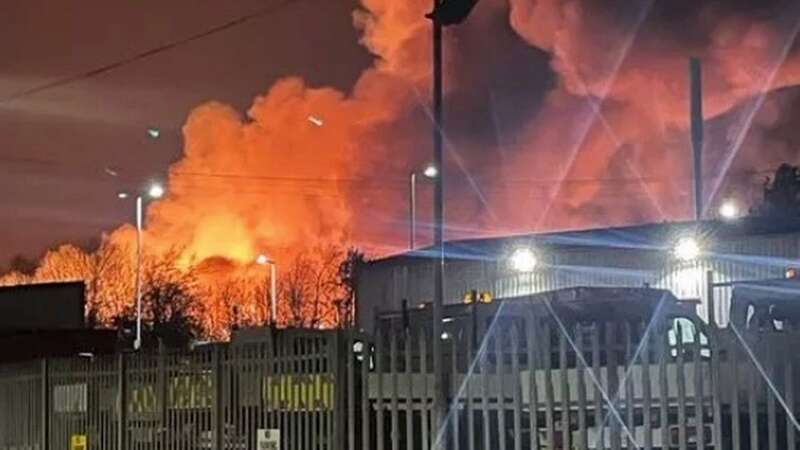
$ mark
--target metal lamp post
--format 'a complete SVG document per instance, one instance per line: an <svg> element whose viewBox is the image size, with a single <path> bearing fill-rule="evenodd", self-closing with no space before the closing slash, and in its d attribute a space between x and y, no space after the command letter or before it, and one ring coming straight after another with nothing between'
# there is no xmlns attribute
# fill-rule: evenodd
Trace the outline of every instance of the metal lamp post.
<svg viewBox="0 0 800 450"><path fill-rule="evenodd" d="M160 199L165 193L164 187L154 182L148 189L146 193L137 195L136 200L136 228L137 232L136 259L136 337L134 343L134 350L140 350L142 343L142 276L141 272L142 260L143 238L143 209L144 197L152 199ZM127 194L121 193L117 196L122 199L127 198Z"/></svg>
<svg viewBox="0 0 800 450"><path fill-rule="evenodd" d="M417 171L412 171L409 176L409 216L410 214L409 222L410 226L409 233L409 250L415 250L416 222L416 191ZM432 164L428 164L424 169L422 173L427 179L434 180L438 175L438 170L436 166Z"/></svg>
<svg viewBox="0 0 800 450"><path fill-rule="evenodd" d="M262 254L256 258L256 263L263 266L268 264L270 267L270 275L269 279L270 287L270 297L269 302L271 317L270 315L270 320L273 326L277 324L277 266L275 261L270 259L266 255Z"/></svg>

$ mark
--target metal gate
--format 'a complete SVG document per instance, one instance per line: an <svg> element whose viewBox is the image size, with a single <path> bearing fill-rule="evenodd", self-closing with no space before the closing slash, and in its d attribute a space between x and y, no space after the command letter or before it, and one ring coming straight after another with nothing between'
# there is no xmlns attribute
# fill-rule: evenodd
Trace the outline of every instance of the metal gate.
<svg viewBox="0 0 800 450"><path fill-rule="evenodd" d="M668 316L649 322L614 321L589 323L567 323L554 316L543 319L508 310L480 327L451 331L435 338L444 339L449 404L445 424L435 424L431 347L433 338L428 331L383 330L367 345L354 337L349 345L358 350L347 366L348 395L347 448L371 450L426 450L438 447L456 450L591 449L776 449L797 448L796 388L800 380L796 371L800 334L785 322L780 330L715 328L691 317Z"/></svg>
<svg viewBox="0 0 800 450"><path fill-rule="evenodd" d="M0 450L141 450L260 449L258 435L280 436L278 450L430 450L439 445L453 450L594 449L797 449L797 363L800 334L788 322L775 329L711 328L689 317L672 316L646 323L623 321L579 323L537 318L506 309L489 323L436 336L444 341L449 405L445 423L435 423L431 345L433 338L428 331L382 330L374 337L351 332L284 331L262 341L202 347L194 351L59 359L0 367Z"/></svg>

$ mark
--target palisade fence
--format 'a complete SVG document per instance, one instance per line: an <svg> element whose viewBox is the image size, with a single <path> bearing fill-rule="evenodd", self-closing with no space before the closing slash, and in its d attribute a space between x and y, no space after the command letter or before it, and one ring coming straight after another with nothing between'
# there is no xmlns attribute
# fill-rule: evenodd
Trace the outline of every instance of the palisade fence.
<svg viewBox="0 0 800 450"><path fill-rule="evenodd" d="M449 330L443 334L448 406L444 427L435 424L431 347L433 338L428 331L383 330L347 366L347 409L354 420L347 421L346 448L364 450L407 450L443 448L456 450L591 449L782 449L797 449L797 397L800 336L786 321L778 327L745 330L710 327L695 317L666 316L649 323L621 321L573 324L559 318L535 318L508 308L494 322Z"/></svg>
<svg viewBox="0 0 800 450"><path fill-rule="evenodd" d="M280 450L433 450L436 443L453 450L594 449L797 449L796 390L798 384L797 361L800 335L784 322L781 331L742 330L710 328L695 319L671 317L649 323L624 322L577 323L505 313L488 324L449 330L443 338L449 408L444 426L437 426L433 409L432 337L429 332L387 328L370 337L345 331L282 331L263 341L204 346L190 352L126 354L106 357L57 359L0 367L0 450L242 450L271 448L258 443L259 430L280 430Z"/></svg>
<svg viewBox="0 0 800 450"><path fill-rule="evenodd" d="M108 449L157 450L222 449L239 450L256 448L257 430L281 430L282 449L340 449L344 412L340 410L343 382L338 379L339 361L346 356L338 354L344 340L341 332L287 330L279 332L262 341L202 346L190 352L134 353L107 356L54 359L0 368L0 450L104 450Z"/></svg>

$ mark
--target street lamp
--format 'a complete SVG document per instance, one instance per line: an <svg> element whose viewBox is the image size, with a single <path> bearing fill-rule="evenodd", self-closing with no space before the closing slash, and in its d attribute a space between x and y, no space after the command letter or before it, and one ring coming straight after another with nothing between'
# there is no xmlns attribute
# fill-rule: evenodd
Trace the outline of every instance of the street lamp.
<svg viewBox="0 0 800 450"><path fill-rule="evenodd" d="M159 184L155 183L149 187L147 194L150 198L157 199L161 198L164 194L165 192L164 187Z"/></svg>
<svg viewBox="0 0 800 450"><path fill-rule="evenodd" d="M416 189L417 171L412 171L409 176L409 201L410 213L409 248L410 250L414 250L415 246L416 226ZM433 164L428 164L422 171L422 175L429 180L435 179L438 175L438 168Z"/></svg>
<svg viewBox="0 0 800 450"><path fill-rule="evenodd" d="M260 254L256 259L256 263L263 266L268 265L270 266L270 275L269 279L270 285L270 303L271 321L273 325L277 324L277 269L276 262L270 259L264 254Z"/></svg>
<svg viewBox="0 0 800 450"><path fill-rule="evenodd" d="M733 220L737 219L740 215L740 210L738 206L734 200L729 199L723 202L719 209L719 213L721 217L725 220Z"/></svg>
<svg viewBox="0 0 800 450"><path fill-rule="evenodd" d="M538 263L536 256L532 250L528 248L519 248L513 252L509 259L510 266L514 271L522 273L529 273L534 271Z"/></svg>
<svg viewBox="0 0 800 450"><path fill-rule="evenodd" d="M423 172L424 176L430 179L435 179L438 175L439 172L437 167L433 164L429 164L424 168Z"/></svg>
<svg viewBox="0 0 800 450"><path fill-rule="evenodd" d="M152 199L158 199L164 196L165 190L163 186L157 183L153 183L148 188L145 193L140 193L136 198L136 224L137 236L136 259L136 337L134 343L134 350L140 350L142 343L142 277L141 273L142 259L143 236L142 229L143 201L145 197ZM121 192L116 195L120 199L126 199L130 196L125 192Z"/></svg>

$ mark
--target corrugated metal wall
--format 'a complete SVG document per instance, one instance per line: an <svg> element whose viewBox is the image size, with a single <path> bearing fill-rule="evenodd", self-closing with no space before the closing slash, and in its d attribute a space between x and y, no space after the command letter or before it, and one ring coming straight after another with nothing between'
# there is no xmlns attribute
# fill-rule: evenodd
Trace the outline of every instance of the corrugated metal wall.
<svg viewBox="0 0 800 450"><path fill-rule="evenodd" d="M460 302L469 290L490 292L494 298L504 298L575 286L641 286L645 284L670 290L679 298L703 300L698 310L702 317L707 317L706 273L713 270L715 283L782 277L787 267L800 265L800 233L743 237L738 239L715 243L713 251L698 261L687 263L676 260L668 250L642 250L603 248L585 248L553 249L540 256L540 266L531 274L514 274L505 261L493 259L447 261L445 289L446 303ZM371 320L376 311L399 310L403 299L408 299L410 306L432 301L433 264L430 259L422 258L414 259L408 258L399 263L384 264L369 269L359 286L360 322L367 329L371 328ZM728 288L716 290L715 314L721 324L727 323L730 292Z"/></svg>

